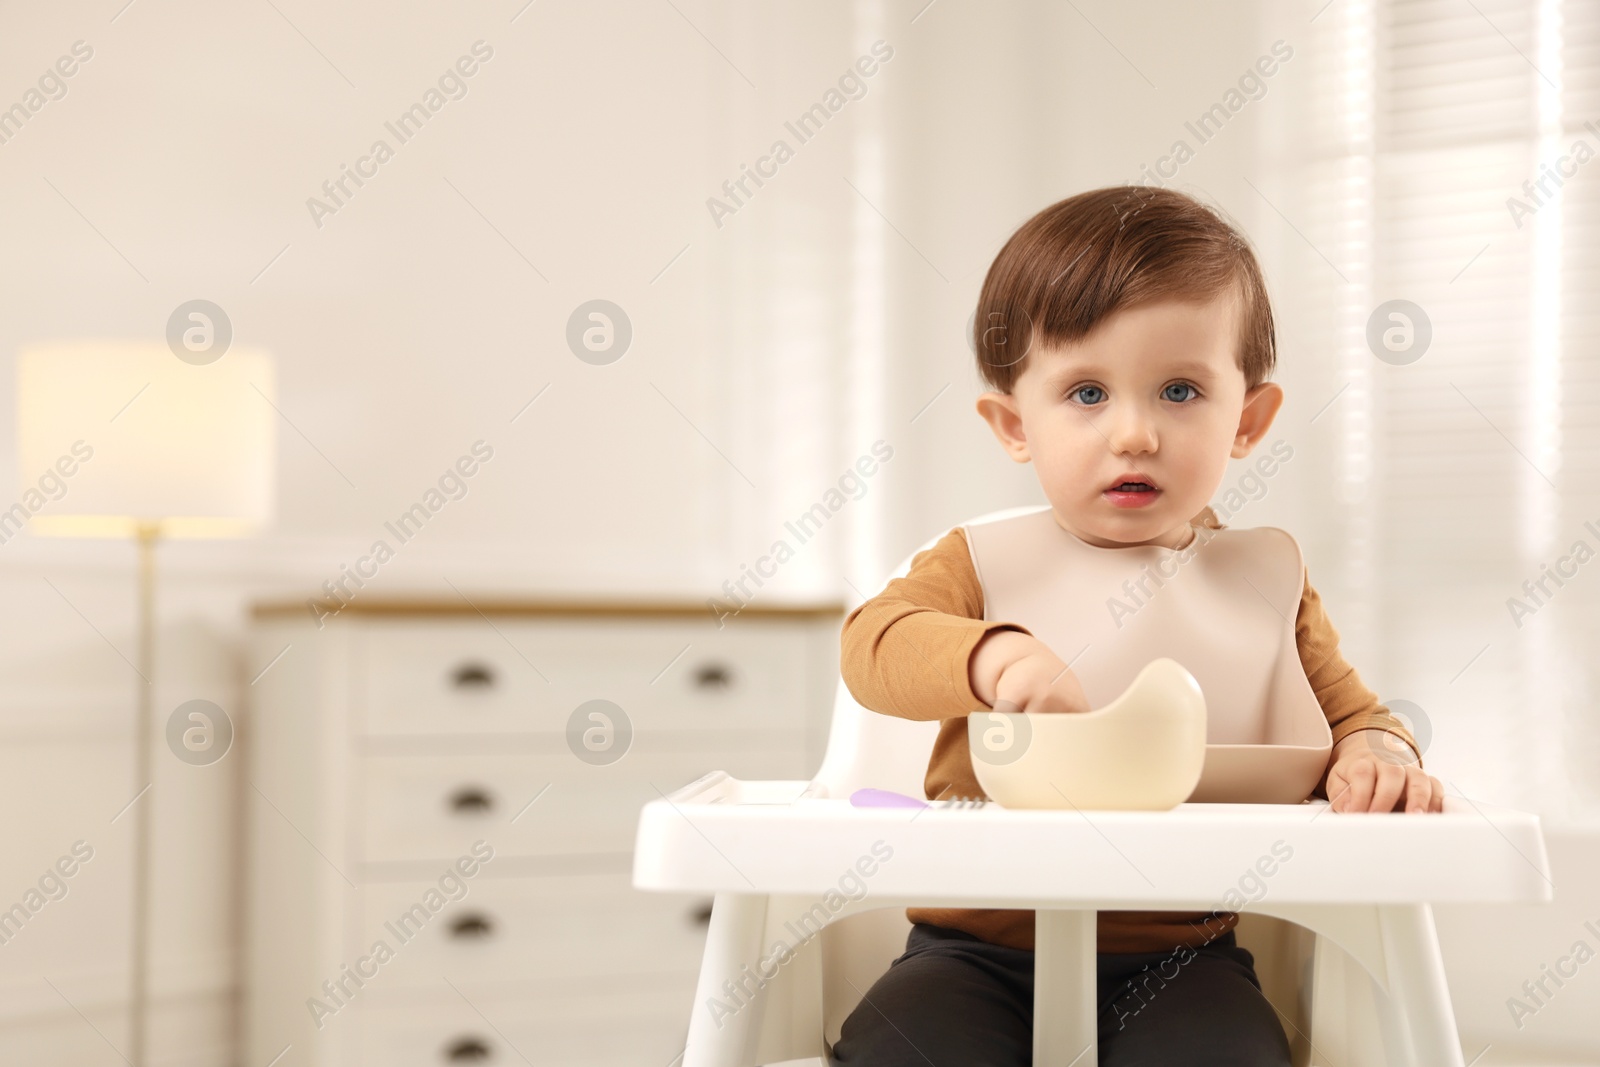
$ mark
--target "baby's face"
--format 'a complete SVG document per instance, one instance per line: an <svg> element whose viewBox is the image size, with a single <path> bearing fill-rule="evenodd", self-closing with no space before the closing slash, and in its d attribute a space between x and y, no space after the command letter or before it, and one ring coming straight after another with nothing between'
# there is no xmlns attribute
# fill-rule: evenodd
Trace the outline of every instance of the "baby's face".
<svg viewBox="0 0 1600 1067"><path fill-rule="evenodd" d="M1265 382L1247 396L1244 376L1235 359L1238 331L1236 300L1221 298L1208 303L1161 302L1122 310L1104 321L1090 336L1070 345L1033 350L1009 397L991 392L978 405L1015 459L1032 462L1059 524L1086 542L1108 547L1150 543L1180 548L1190 540L1189 520L1207 505L1222 480L1229 459L1247 455L1281 403L1281 388ZM1255 426L1240 426L1245 406L1259 397L1268 410L1255 406ZM1123 482L1144 482L1149 489L1118 490Z"/></svg>

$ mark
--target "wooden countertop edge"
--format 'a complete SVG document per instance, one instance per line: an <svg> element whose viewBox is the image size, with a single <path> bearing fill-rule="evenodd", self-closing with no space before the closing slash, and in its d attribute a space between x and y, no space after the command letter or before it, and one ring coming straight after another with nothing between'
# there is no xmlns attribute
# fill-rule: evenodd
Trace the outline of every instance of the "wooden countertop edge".
<svg viewBox="0 0 1600 1067"><path fill-rule="evenodd" d="M704 616L715 621L716 616L705 601L508 598L475 598L470 601L447 596L355 600L341 607L337 601L326 600L306 601L264 600L251 605L251 616L259 618L297 614L313 618L312 603L326 613L325 618L344 616L386 617L397 616L566 616L667 617ZM747 617L768 618L818 618L843 616L845 609L843 603L822 603L752 606L726 616L728 622Z"/></svg>

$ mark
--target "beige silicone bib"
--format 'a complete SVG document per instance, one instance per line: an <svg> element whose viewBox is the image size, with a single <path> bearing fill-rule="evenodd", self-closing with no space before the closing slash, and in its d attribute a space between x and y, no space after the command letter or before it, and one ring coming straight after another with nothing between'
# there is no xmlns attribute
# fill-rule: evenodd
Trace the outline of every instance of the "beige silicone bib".
<svg viewBox="0 0 1600 1067"><path fill-rule="evenodd" d="M1184 667L1200 685L1206 709L1206 752L1199 780L1187 798L1191 802L1297 803L1309 796L1324 772L1332 745L1331 731L1300 663L1294 628L1304 581L1302 555L1293 537L1279 528L1215 529L1196 527L1196 538L1181 551L1158 546L1104 548L1090 545L1061 527L1048 507L1024 515L963 526L983 593L986 620L1013 622L1026 627L1072 668L1094 710L1114 703L1152 661L1166 656ZM1162 783L1137 784L1152 768L1131 757L1121 769L1136 791L1163 794Z"/></svg>

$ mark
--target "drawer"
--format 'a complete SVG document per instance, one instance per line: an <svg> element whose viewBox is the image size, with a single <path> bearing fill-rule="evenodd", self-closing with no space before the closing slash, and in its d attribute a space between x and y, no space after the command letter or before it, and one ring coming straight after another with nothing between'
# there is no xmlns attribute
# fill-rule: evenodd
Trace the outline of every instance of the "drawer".
<svg viewBox="0 0 1600 1067"><path fill-rule="evenodd" d="M360 1014L360 1056L356 1061L364 1067L459 1067L463 1064L561 1064L565 1067L666 1067L682 1059L694 996L693 984L629 990L620 983L576 995L542 992L510 997L505 992L487 996L465 982L452 979L461 994L440 983L443 994L403 1005L368 1003Z"/></svg>
<svg viewBox="0 0 1600 1067"><path fill-rule="evenodd" d="M648 751L652 739L635 738L634 746L617 762L599 767L582 762L558 742L558 752L521 754L368 756L361 758L363 832L358 857L365 862L453 861L481 837L501 856L631 854L642 805L717 768L743 779L803 779L811 773L802 747L747 749L701 746L691 751Z"/></svg>
<svg viewBox="0 0 1600 1067"><path fill-rule="evenodd" d="M579 993L541 991L515 995L504 992L488 993L462 979L450 977L459 994L439 979L440 993L402 1003L376 997L362 1006L359 1016L360 1052L356 1062L364 1067L460 1067L464 1065L560 1064L564 1067L668 1067L682 1061L694 992L693 986L658 985L632 988L616 980Z"/></svg>
<svg viewBox="0 0 1600 1067"><path fill-rule="evenodd" d="M574 981L597 981L608 976L637 975L680 988L686 1001L692 993L701 960L711 899L708 894L652 893L633 888L629 872L508 878L493 877L493 860L474 878L377 884L364 887L355 940L364 955L379 938L391 947L395 956L382 965L373 990L438 989L441 975L484 983L532 981L559 989ZM450 899L437 913L429 913L426 897L430 890Z"/></svg>
<svg viewBox="0 0 1600 1067"><path fill-rule="evenodd" d="M377 620L364 624L361 643L363 713L357 717L367 734L418 735L474 733L564 733L577 706L598 698L620 705L637 729L777 731L803 729L808 703L829 696L807 692L814 681L812 653L824 627L790 620L765 620L719 630L708 620L615 618L523 619L408 622Z"/></svg>

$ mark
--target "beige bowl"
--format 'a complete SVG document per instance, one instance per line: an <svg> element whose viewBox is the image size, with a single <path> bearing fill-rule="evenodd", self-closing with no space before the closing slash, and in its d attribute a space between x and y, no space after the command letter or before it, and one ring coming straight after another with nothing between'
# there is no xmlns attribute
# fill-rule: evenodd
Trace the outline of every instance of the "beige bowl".
<svg viewBox="0 0 1600 1067"><path fill-rule="evenodd" d="M974 712L968 716L969 743L975 775L987 796L1005 808L1168 810L1184 802L1197 787L1206 758L1206 707L1201 688L1193 675L1172 658L1157 658L1145 666L1120 696L1103 707L1082 714L1044 714L998 711Z"/></svg>

